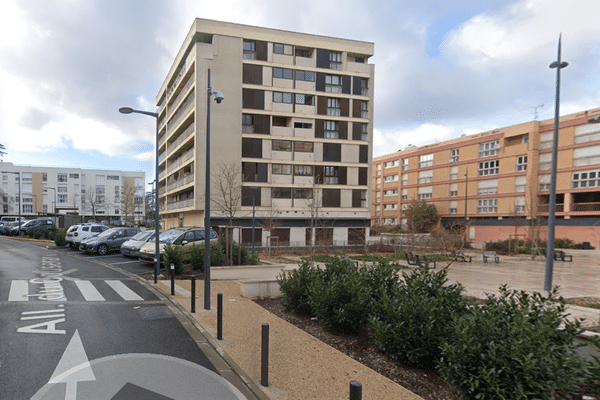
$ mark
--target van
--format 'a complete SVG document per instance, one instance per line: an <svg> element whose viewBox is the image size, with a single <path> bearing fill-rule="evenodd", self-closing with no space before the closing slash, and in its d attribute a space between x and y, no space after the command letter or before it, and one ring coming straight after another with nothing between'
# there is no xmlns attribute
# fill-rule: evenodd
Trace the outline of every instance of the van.
<svg viewBox="0 0 600 400"><path fill-rule="evenodd" d="M0 218L0 222L8 222L10 223L15 222L19 220L19 217L17 216L3 216ZM25 222L26 221L24 217L21 217L21 222Z"/></svg>

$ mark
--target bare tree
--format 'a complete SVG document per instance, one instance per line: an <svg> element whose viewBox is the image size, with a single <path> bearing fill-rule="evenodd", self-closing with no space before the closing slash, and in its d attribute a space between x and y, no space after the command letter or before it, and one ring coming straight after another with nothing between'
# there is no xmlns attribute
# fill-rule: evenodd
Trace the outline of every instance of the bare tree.
<svg viewBox="0 0 600 400"><path fill-rule="evenodd" d="M105 197L105 192L97 191L94 186L89 186L84 194L81 195L82 208L86 210L92 212L93 219L96 220L96 212L98 208L106 206Z"/></svg>
<svg viewBox="0 0 600 400"><path fill-rule="evenodd" d="M2 150L5 150L5 146L2 144L0 144L0 161L3 161L3 156L7 154L7 153Z"/></svg>
<svg viewBox="0 0 600 400"><path fill-rule="evenodd" d="M212 180L216 187L216 191L211 198L212 202L216 207L229 221L228 225L232 226L237 213L240 209L242 196L241 183L242 179L240 167L234 163L221 164L217 167L216 171L212 176Z"/></svg>
<svg viewBox="0 0 600 400"><path fill-rule="evenodd" d="M136 208L141 207L144 200L142 196L136 196L143 189L140 187L135 185L131 180L125 179L120 193L115 195L115 202L118 209L125 217L125 221L133 222Z"/></svg>
<svg viewBox="0 0 600 400"><path fill-rule="evenodd" d="M269 232L269 237L267 243L267 250L268 252L267 257L270 257L271 253L271 240L272 232L276 230L280 225L279 216L279 212L277 208L273 205L272 198L271 201L265 213L266 213L259 223L263 230Z"/></svg>
<svg viewBox="0 0 600 400"><path fill-rule="evenodd" d="M8 209L12 208L12 204L14 204L15 200L14 198L9 196L8 193L4 192L0 187L0 206L2 206L2 210L1 210L4 214L4 208Z"/></svg>

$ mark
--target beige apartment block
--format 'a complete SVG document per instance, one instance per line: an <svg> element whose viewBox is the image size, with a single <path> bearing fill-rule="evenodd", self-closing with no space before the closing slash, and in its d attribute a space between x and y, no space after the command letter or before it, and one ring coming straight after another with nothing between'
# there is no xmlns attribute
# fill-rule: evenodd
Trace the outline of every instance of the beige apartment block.
<svg viewBox="0 0 600 400"><path fill-rule="evenodd" d="M372 155L374 65L368 62L374 51L373 43L306 34L196 18L157 96L159 119L159 194L160 214L167 228L181 226L203 226L205 211L205 175L207 116L207 76L210 69L210 87L223 93L225 99L219 104L211 100L210 115L211 226L233 225L244 243L251 243L253 220L255 229L255 243L300 246L308 245L314 240L323 245L364 242L370 226L370 162Z"/></svg>
<svg viewBox="0 0 600 400"><path fill-rule="evenodd" d="M443 224L468 226L471 241L484 242L513 238L526 239L534 230L531 226L538 226L542 240L546 238L554 121L533 121L425 146L409 148L373 159L372 182L372 225L381 227L402 224L402 213L411 203L422 201L435 204ZM556 238L569 238L578 242L589 242L596 246L600 246L600 125L587 123L589 119L600 114L600 108L561 117L559 122L556 188Z"/></svg>

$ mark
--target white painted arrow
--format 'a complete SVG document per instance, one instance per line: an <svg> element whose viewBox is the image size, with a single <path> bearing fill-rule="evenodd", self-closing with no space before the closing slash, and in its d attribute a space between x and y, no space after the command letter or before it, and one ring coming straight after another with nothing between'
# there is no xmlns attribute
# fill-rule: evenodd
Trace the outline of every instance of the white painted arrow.
<svg viewBox="0 0 600 400"><path fill-rule="evenodd" d="M88 359L80 337L78 331L76 330L60 360L53 374L48 383L51 384L66 382L65 400L75 400L77 392L77 383L80 381L95 381L96 379Z"/></svg>

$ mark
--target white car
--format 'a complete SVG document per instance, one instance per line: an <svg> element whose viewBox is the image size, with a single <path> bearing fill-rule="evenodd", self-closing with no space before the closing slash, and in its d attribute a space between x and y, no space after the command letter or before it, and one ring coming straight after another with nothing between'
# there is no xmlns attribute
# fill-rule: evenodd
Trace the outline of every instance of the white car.
<svg viewBox="0 0 600 400"><path fill-rule="evenodd" d="M106 230L111 229L107 226L103 225L93 223L95 224L82 224L78 226L76 230L72 232L73 236L69 239L69 243L73 248L78 249L81 241L86 238L96 236L105 231Z"/></svg>

